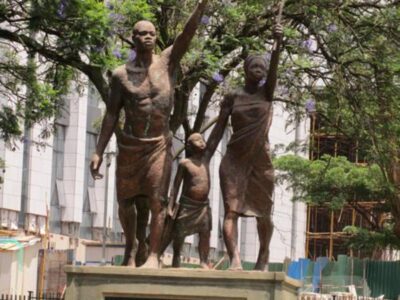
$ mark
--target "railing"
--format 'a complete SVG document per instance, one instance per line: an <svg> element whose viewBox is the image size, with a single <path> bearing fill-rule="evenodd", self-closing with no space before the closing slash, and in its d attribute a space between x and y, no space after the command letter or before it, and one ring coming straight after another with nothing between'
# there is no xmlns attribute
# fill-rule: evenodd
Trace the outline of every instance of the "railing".
<svg viewBox="0 0 400 300"><path fill-rule="evenodd" d="M36 294L35 296L33 291L29 291L27 295L7 294L1 294L0 296L0 300L63 300L63 295L60 293L52 293Z"/></svg>

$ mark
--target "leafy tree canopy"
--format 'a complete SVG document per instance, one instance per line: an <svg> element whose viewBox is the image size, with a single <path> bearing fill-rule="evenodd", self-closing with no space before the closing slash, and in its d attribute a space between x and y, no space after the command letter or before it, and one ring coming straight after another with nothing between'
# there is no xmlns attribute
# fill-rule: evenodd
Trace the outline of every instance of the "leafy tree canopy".
<svg viewBox="0 0 400 300"><path fill-rule="evenodd" d="M344 232L350 235L352 238L347 241L347 246L355 250L359 250L365 253L370 253L377 258L379 258L382 252L386 251L390 248L400 250L400 240L394 235L392 226L387 224L380 230L370 230L353 226L349 226L344 228Z"/></svg>
<svg viewBox="0 0 400 300"><path fill-rule="evenodd" d="M368 224L368 228L359 228L355 226L347 226L343 231L353 237L347 243L350 248L371 252L388 248L400 249L400 239L396 237L393 231L394 221L388 217L391 201L396 195L392 185L385 180L380 168L377 164L361 165L350 162L344 157L334 157L327 155L318 160L310 160L294 155L286 155L274 159L274 165L277 169L276 180L280 183L288 183L288 188L294 190L293 201L302 201L310 205L324 206L332 210L340 210L346 205L356 210L362 218L364 223ZM362 204L366 202L373 202L377 204L371 209Z"/></svg>
<svg viewBox="0 0 400 300"><path fill-rule="evenodd" d="M334 157L326 155L319 160L310 160L294 155L287 155L274 159L274 165L280 172L276 175L279 182L286 181L290 183L289 187L296 191L293 200L296 201L300 200L313 205L323 205L335 210L342 208L344 204L371 201L382 201L382 203L393 195L389 185L385 181L379 167L375 164L365 166L357 165L348 161L345 157Z"/></svg>

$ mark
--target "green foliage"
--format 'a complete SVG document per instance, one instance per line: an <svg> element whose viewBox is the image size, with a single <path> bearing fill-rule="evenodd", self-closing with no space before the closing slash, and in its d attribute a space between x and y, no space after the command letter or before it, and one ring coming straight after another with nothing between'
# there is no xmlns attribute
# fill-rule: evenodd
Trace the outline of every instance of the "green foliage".
<svg viewBox="0 0 400 300"><path fill-rule="evenodd" d="M378 231L373 231L353 226L347 226L343 231L348 234L351 238L346 242L347 247L365 252L371 253L378 250L387 250L388 248L396 250L400 250L400 239L397 238L393 232L393 225L388 225L390 226L385 226L382 230Z"/></svg>
<svg viewBox="0 0 400 300"><path fill-rule="evenodd" d="M87 51L88 46L101 45L106 41L106 36L110 29L110 22L107 10L103 3L95 0L89 0L81 1L77 0L71 1L62 1L37 0L32 2L32 8L30 14L31 19L29 28L32 32L36 32L54 30L54 34L59 37L57 51L62 52L74 52L78 50Z"/></svg>
<svg viewBox="0 0 400 300"><path fill-rule="evenodd" d="M344 157L338 157L324 156L319 160L312 161L295 155L286 155L274 159L274 166L280 171L277 175L277 181L281 182L285 181L289 183L289 187L297 191L293 197L294 201L300 200L312 205L324 205L329 207L334 210L342 208L344 204L351 202L385 200L393 196L392 192L385 180L379 167L374 164L367 166L361 166L350 162Z"/></svg>
<svg viewBox="0 0 400 300"><path fill-rule="evenodd" d="M9 140L12 136L17 136L21 134L22 133L19 125L19 121L17 115L16 115L11 107L3 106L1 110L0 111L0 127L2 128L0 137L5 140Z"/></svg>
<svg viewBox="0 0 400 300"><path fill-rule="evenodd" d="M358 206L358 202L373 202L377 203L373 210L365 211L361 215L364 219L363 223L370 223L372 229L361 228L353 226L346 227L343 231L349 235L347 246L353 249L362 250L366 253L389 248L400 249L400 240L393 231L394 225L393 219L389 218L384 222L379 222L380 218L371 218L377 213L381 215L390 212L390 203L396 196L391 184L386 181L379 166L375 164L367 165L357 165L348 161L345 157L333 157L325 155L319 160L312 161L295 155L286 155L274 159L274 165L277 169L276 180L280 183L288 182L288 189L295 190L292 201L302 201L310 205L323 206L333 210L339 210L348 205L363 210Z"/></svg>
<svg viewBox="0 0 400 300"><path fill-rule="evenodd" d="M393 85L400 68L398 48L399 24L399 7L394 1L388 1L384 4L362 3L355 1L339 2L303 0L299 1L287 1L284 11L285 39L280 82L288 87L279 96L288 102L287 109L297 115L303 112L297 108L312 96L318 100L318 107L346 126L348 120L353 120L355 114L370 116L372 120L379 113L375 91L370 95L370 82L379 82L373 79L377 68L388 74L385 81L392 83L381 89L389 99L398 92ZM163 50L171 44L178 33L182 31L184 23L198 1L192 0L151 0L108 1L106 6L101 0L56 0L32 0L19 3L0 4L0 22L14 27L16 35L32 37L38 44L34 46L25 42L20 42L24 49L37 55L48 64L67 65L88 75L104 99L107 94L106 82L93 75L96 71L104 73L127 60L131 46L129 41L133 24L140 19L153 20L159 32L159 50ZM206 16L210 18L208 23L202 25L190 51L182 63L182 85L184 94L189 94L197 81L209 82L214 73L223 71L236 70L239 64L230 64L237 55L244 57L249 53L269 51L271 43L271 31L278 1L243 0L230 2L210 1ZM350 132L363 138L369 135L365 118L356 120L365 123ZM315 89L315 82L323 83L331 98L329 103L319 96L320 89ZM372 128L382 127L382 132L389 126L387 122L377 122ZM400 126L389 127L391 133L398 133ZM2 33L0 39L6 41L10 37ZM3 70L11 69L12 65L5 64ZM379 153L390 153L384 149ZM385 137L384 133L377 138ZM52 79L46 78L50 84Z"/></svg>

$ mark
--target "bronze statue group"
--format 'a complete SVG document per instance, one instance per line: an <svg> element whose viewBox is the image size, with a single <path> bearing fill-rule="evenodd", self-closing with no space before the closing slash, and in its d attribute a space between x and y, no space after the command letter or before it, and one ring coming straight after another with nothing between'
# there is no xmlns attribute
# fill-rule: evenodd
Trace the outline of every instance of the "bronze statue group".
<svg viewBox="0 0 400 300"><path fill-rule="evenodd" d="M272 99L276 84L282 28L279 24L274 27L275 46L272 52L269 67L263 56L250 56L244 61L245 84L225 95L217 122L206 143L199 133L191 134L186 143L187 158L181 160L172 188L169 190L172 162L169 120L174 101L173 96L177 68L181 59L186 52L200 22L208 1L200 0L196 8L172 46L166 49L159 55L154 54L156 31L152 22L140 21L134 27L132 37L137 55L136 59L114 70L111 80L110 97L96 149L91 162L92 175L96 180L102 177L99 171L105 149L112 134L116 131L118 147L116 178L119 217L126 240L123 265L160 268L160 256L172 240L174 250L173 267L180 267L180 253L185 236L199 233L199 255L202 268L209 268L208 260L211 225L211 213L208 196L210 188L209 164L230 118L233 132L220 166L220 180L225 210L223 229L223 236L230 260L230 269L242 270L238 245L238 217L256 217L260 245L259 253L255 270L267 270L269 250L273 227L271 216L274 171L270 158L268 134L272 119ZM115 131L122 108L125 112L125 123L122 130ZM151 211L150 234L146 238L146 228ZM179 198L178 193L182 180L184 184ZM260 81L266 77L266 81L261 86Z"/></svg>

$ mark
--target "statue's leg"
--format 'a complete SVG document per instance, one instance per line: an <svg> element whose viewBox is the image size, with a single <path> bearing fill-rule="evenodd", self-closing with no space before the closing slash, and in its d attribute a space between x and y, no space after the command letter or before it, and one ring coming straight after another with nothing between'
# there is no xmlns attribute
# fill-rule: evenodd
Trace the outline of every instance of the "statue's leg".
<svg viewBox="0 0 400 300"><path fill-rule="evenodd" d="M172 161L172 155L170 152L169 144L164 155L160 154L162 158L166 158L153 166L154 170L151 172L153 177L154 183L150 186L153 189L152 194L149 198L149 206L151 214L149 241L149 254L145 264L140 267L145 268L160 268L160 253L167 209L168 200L167 199L169 185L170 181Z"/></svg>
<svg viewBox="0 0 400 300"><path fill-rule="evenodd" d="M137 230L136 235L137 233L138 247L135 262L138 267L142 265L146 262L148 255L148 247L146 239L147 236L146 231L148 222L149 214L149 205L147 197L143 196L135 197L135 204L137 211Z"/></svg>
<svg viewBox="0 0 400 300"><path fill-rule="evenodd" d="M200 232L199 235L199 242L198 247L201 267L205 269L209 269L209 261L210 239L210 231L206 231L204 232Z"/></svg>
<svg viewBox="0 0 400 300"><path fill-rule="evenodd" d="M119 205L118 210L119 217L124 233L126 241L124 257L122 265L135 267L135 257L137 248L136 233L136 223L137 215L136 210L133 199L124 199L126 200L119 201Z"/></svg>
<svg viewBox="0 0 400 300"><path fill-rule="evenodd" d="M161 240L165 221L166 213L166 207L162 204L160 200L155 198L151 198L150 200L151 220L150 225L149 248L149 255L146 262L141 268L159 268L159 254L161 246Z"/></svg>
<svg viewBox="0 0 400 300"><path fill-rule="evenodd" d="M238 246L238 214L234 212L226 212L225 215L223 229L224 235L224 239L230 261L230 270L241 270L242 268Z"/></svg>
<svg viewBox="0 0 400 300"><path fill-rule="evenodd" d="M181 264L181 251L184 243L185 237L180 236L176 236L173 241L173 256L172 267L177 268L179 268Z"/></svg>
<svg viewBox="0 0 400 300"><path fill-rule="evenodd" d="M254 268L256 270L264 271L268 271L269 251L269 247L273 231L273 224L271 216L266 216L268 217L257 218L257 227L260 244L260 248L257 262Z"/></svg>
<svg viewBox="0 0 400 300"><path fill-rule="evenodd" d="M171 242L172 242L173 238L172 232L166 232L169 231L174 230L174 228L166 227L172 225L166 223L174 221L170 219L171 220L166 221L164 231L162 237L160 251L160 255L164 255L163 254Z"/></svg>

